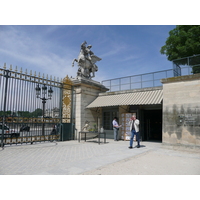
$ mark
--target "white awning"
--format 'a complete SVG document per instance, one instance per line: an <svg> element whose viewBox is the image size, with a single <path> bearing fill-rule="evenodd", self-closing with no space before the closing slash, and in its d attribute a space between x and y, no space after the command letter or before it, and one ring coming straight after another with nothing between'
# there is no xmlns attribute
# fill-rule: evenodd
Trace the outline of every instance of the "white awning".
<svg viewBox="0 0 200 200"><path fill-rule="evenodd" d="M102 107L112 106L129 105L144 105L161 104L163 97L163 93L162 89L157 90L143 91L128 93L111 95L99 96L91 103L87 106L87 108Z"/></svg>

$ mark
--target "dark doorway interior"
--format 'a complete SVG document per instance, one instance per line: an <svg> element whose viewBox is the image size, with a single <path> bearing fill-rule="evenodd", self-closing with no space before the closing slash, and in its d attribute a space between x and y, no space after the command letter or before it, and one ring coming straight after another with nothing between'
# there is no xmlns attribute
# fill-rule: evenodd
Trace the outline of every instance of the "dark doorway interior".
<svg viewBox="0 0 200 200"><path fill-rule="evenodd" d="M144 110L144 140L155 140L162 141L162 110Z"/></svg>

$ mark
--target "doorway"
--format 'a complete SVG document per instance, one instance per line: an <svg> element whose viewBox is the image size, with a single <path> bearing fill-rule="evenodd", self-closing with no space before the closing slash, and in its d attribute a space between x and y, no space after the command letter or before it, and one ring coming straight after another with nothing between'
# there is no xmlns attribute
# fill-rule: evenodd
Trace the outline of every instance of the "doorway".
<svg viewBox="0 0 200 200"><path fill-rule="evenodd" d="M162 110L158 109L160 110L144 110L144 140L153 140L162 141Z"/></svg>

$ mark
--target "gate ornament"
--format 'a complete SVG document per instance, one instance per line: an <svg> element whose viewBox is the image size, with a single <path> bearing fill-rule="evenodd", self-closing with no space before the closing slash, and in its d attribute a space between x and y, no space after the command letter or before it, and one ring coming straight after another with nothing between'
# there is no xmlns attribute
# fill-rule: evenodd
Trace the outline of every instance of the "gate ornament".
<svg viewBox="0 0 200 200"><path fill-rule="evenodd" d="M103 60L97 56L91 51L92 45L90 45L86 46L87 42L86 41L81 44L81 47L80 52L78 58L79 59L74 59L72 63L72 67L74 67L74 62L76 61L78 64L79 68L77 73L77 77L83 77L89 79L95 77L95 72L99 71L98 70L98 68L96 64L94 64L98 61Z"/></svg>
<svg viewBox="0 0 200 200"><path fill-rule="evenodd" d="M72 88L72 83L68 76L66 76L63 80L63 95L62 106L63 110L62 115L62 122L65 123L70 123L71 113L71 104Z"/></svg>

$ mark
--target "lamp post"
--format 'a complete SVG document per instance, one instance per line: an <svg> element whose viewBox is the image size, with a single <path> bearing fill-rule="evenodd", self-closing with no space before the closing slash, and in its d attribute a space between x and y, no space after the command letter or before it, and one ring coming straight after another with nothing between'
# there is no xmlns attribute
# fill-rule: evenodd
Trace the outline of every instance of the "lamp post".
<svg viewBox="0 0 200 200"><path fill-rule="evenodd" d="M45 128L44 130L45 124L44 125L45 110L45 106L46 100L48 100L52 98L52 95L53 91L51 85L48 90L47 86L44 84L43 83L42 90L42 98L41 95L41 88L40 88L38 83L36 89L35 87L36 93L36 98L40 98L42 101L43 107L42 114L43 118L42 129L42 135L46 135L44 133Z"/></svg>

